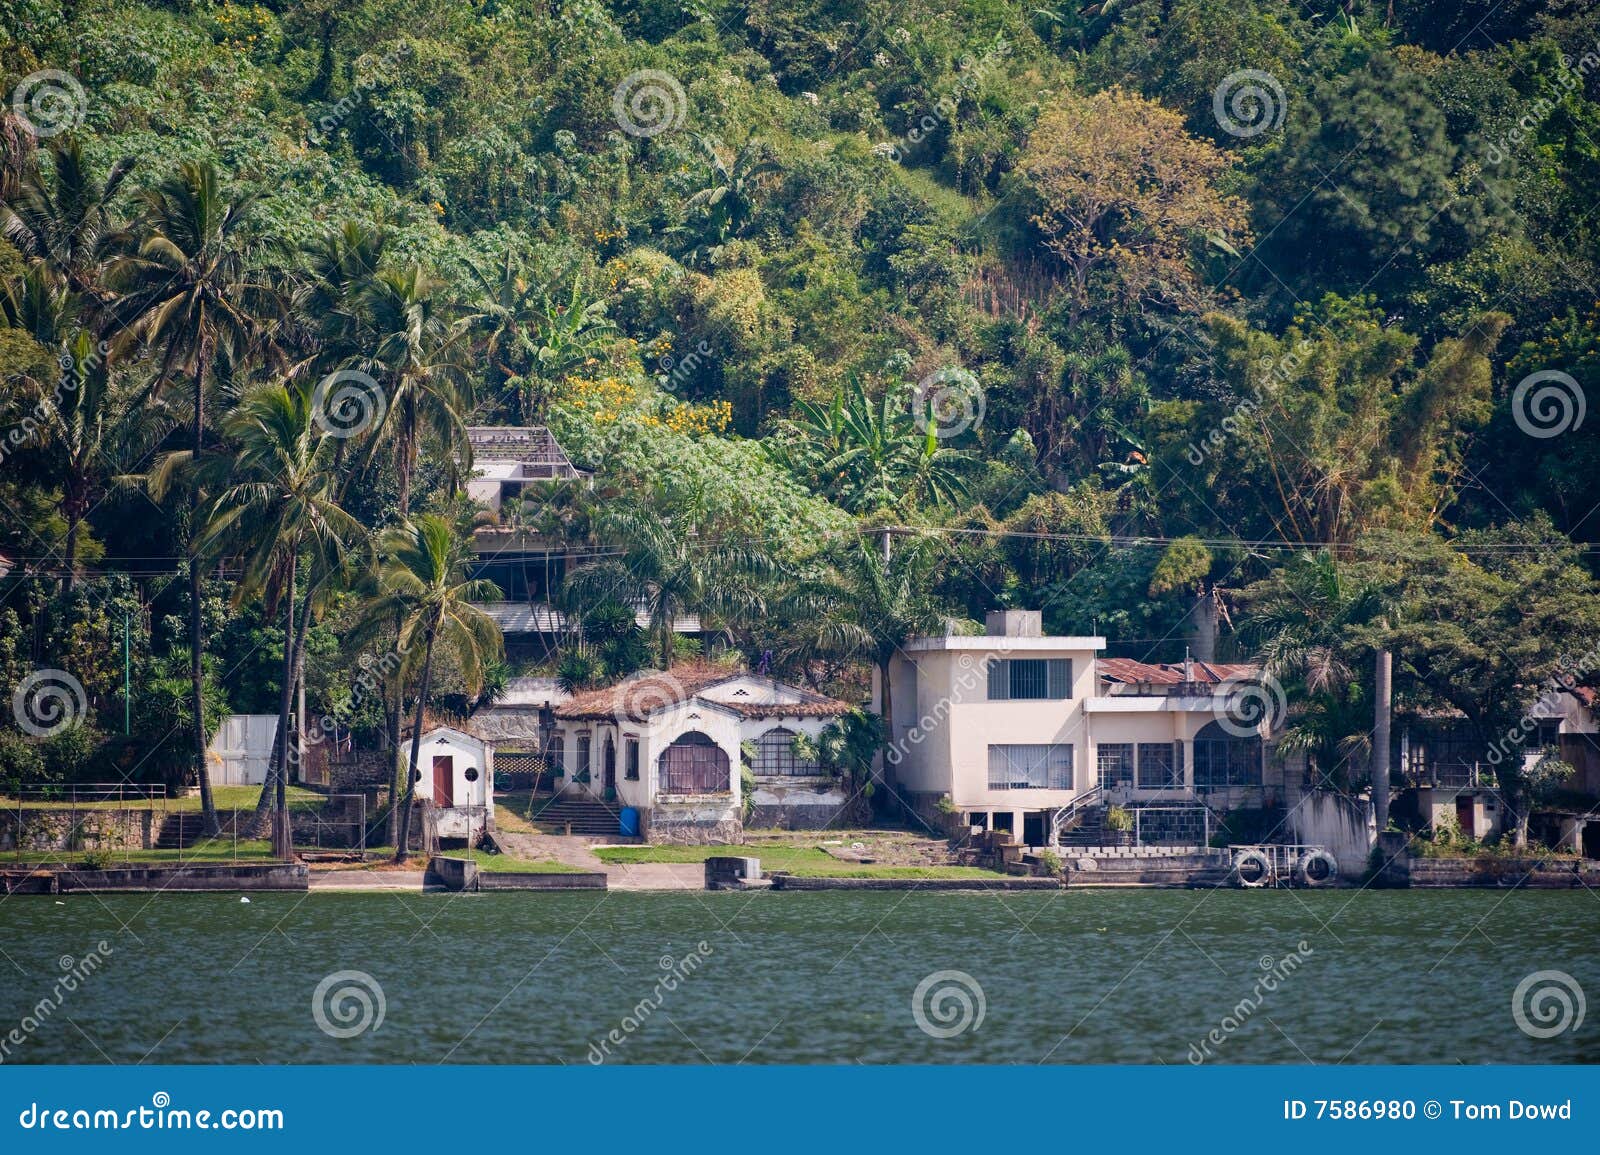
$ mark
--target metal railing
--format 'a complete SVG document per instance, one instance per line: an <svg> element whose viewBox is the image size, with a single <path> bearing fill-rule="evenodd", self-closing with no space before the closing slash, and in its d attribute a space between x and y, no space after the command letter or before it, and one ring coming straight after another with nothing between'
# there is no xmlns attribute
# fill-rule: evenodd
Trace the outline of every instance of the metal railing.
<svg viewBox="0 0 1600 1155"><path fill-rule="evenodd" d="M1049 842L1052 847L1058 847L1061 834L1066 831L1082 812L1099 803L1103 793L1102 788L1098 784L1076 797L1067 805L1056 810L1051 817L1049 836Z"/></svg>

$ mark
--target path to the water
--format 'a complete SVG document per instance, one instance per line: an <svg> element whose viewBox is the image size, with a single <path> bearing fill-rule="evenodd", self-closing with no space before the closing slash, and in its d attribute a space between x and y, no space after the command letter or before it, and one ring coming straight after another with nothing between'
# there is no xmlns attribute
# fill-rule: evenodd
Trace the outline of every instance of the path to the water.
<svg viewBox="0 0 1600 1155"><path fill-rule="evenodd" d="M606 873L608 889L632 891L653 890L704 890L704 868L699 864L652 864L626 865L606 864L588 848L587 839L554 835L501 832L496 837L507 853L520 858L554 860L580 870Z"/></svg>

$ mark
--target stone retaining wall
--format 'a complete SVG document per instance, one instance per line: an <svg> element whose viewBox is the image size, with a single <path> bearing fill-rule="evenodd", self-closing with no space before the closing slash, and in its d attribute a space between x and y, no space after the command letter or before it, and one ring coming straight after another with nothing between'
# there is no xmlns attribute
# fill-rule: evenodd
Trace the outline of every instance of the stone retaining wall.
<svg viewBox="0 0 1600 1155"><path fill-rule="evenodd" d="M27 808L0 811L0 850L55 852L150 849L159 830L159 815L148 809L83 809L64 806L48 808Z"/></svg>
<svg viewBox="0 0 1600 1155"><path fill-rule="evenodd" d="M961 878L879 878L799 877L788 874L773 874L772 879L773 889L817 891L824 890L917 890L940 891L1011 890L1058 890L1062 884L1052 878L998 876L993 879Z"/></svg>

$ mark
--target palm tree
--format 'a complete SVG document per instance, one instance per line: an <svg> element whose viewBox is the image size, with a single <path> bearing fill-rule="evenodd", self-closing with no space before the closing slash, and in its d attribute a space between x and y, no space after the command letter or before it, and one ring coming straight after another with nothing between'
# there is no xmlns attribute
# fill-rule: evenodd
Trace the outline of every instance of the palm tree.
<svg viewBox="0 0 1600 1155"><path fill-rule="evenodd" d="M293 690L303 669L305 639L318 580L308 582L297 623L296 595L302 551L311 554L316 579L338 570L347 552L363 538L364 528L336 502L335 439L328 437L315 419L311 393L308 387L276 385L253 391L226 419L223 429L234 452L228 466L230 481L216 486L198 548L208 554L243 552L242 574L234 595L235 604L264 593L269 611L281 602L284 608L284 657L274 758L257 811L264 809L269 798L275 801L273 832L274 854L286 859L291 853L286 803L288 731Z"/></svg>
<svg viewBox="0 0 1600 1155"><path fill-rule="evenodd" d="M400 624L396 644L403 657L402 673L418 677L410 754L399 813L395 863L405 863L408 854L409 816L420 771L419 763L425 706L429 692L436 645L441 640L453 649L468 694L476 694L483 685L485 667L500 658L503 640L495 621L471 603L497 599L502 593L493 583L466 577L474 557L470 537L456 532L448 521L435 514L423 514L384 533L380 545L379 593L366 614L369 626L397 619Z"/></svg>
<svg viewBox="0 0 1600 1155"><path fill-rule="evenodd" d="M695 255L701 255L714 262L726 242L742 234L754 212L756 191L764 177L778 170L779 166L769 156L765 145L759 138L751 138L735 154L731 163L724 161L717 141L699 134L695 138L705 163L705 185L686 200L685 207L690 213L705 216L711 243L695 247Z"/></svg>
<svg viewBox="0 0 1600 1155"><path fill-rule="evenodd" d="M779 434L770 444L774 458L816 490L823 491L849 511L860 513L899 508L908 500L948 505L962 499L968 491L961 474L971 463L970 455L944 446L935 417L925 408L920 422L911 407L896 398L903 389L888 388L877 405L870 400L859 380L843 389L827 405L801 400L795 404L797 418L780 424Z"/></svg>
<svg viewBox="0 0 1600 1155"><path fill-rule="evenodd" d="M399 515L402 520L409 515L411 487L423 438L430 437L446 448L445 460L470 466L470 452L465 433L466 416L472 408L463 368L467 325L444 295L445 284L414 263L402 267L380 268L360 285L355 294L370 349L355 360L355 366L376 376L385 389L386 409L370 443L373 451L391 437L395 444L399 491Z"/></svg>
<svg viewBox="0 0 1600 1155"><path fill-rule="evenodd" d="M790 657L804 659L813 655L869 661L874 667L879 682L885 738L894 742L891 661L912 638L943 632L946 614L931 594L933 560L926 539L914 539L897 550L879 553L864 537L833 555L831 570L799 583L784 599L786 616L798 623Z"/></svg>
<svg viewBox="0 0 1600 1155"><path fill-rule="evenodd" d="M219 358L236 365L248 360L263 332L263 320L279 310L272 288L250 274L247 226L258 195L231 193L211 162L184 162L178 170L143 195L143 218L127 252L115 259L107 278L119 295L112 305L113 318L124 327L116 349L135 342L160 352L152 392L158 393L182 377L192 390L191 452L197 462L204 456L206 383ZM189 566L189 645L196 770L207 834L216 835L218 827L207 767L202 678L201 552L191 548ZM202 496L198 488L190 491L191 535L198 532Z"/></svg>
<svg viewBox="0 0 1600 1155"><path fill-rule="evenodd" d="M100 280L107 245L117 228L109 205L135 164L131 157L118 161L102 181L90 170L75 134L64 134L49 141L50 164L46 173L34 162L22 174L17 192L0 204L0 233L29 260L44 265L58 281L75 293L87 295L98 305L105 296Z"/></svg>
<svg viewBox="0 0 1600 1155"><path fill-rule="evenodd" d="M619 549L621 554L578 569L566 581L567 596L593 606L611 600L645 613L658 645L663 669L671 666L676 624L683 616L699 613L738 616L760 613L762 602L759 583L777 572L777 562L757 543L702 541L691 529L680 527L647 509L615 506L600 512L598 537Z"/></svg>
<svg viewBox="0 0 1600 1155"><path fill-rule="evenodd" d="M138 391L117 374L88 331L79 330L59 346L62 380L52 388L35 381L36 398L33 411L46 439L59 453L62 484L61 510L66 520L63 590L70 591L74 583L81 527L109 464L121 459L123 449L138 458L159 440L169 427L161 401L138 403Z"/></svg>

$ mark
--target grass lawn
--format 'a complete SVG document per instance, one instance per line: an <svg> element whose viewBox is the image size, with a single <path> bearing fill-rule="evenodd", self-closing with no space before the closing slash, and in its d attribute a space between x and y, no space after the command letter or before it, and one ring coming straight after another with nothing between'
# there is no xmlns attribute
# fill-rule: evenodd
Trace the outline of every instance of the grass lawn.
<svg viewBox="0 0 1600 1155"><path fill-rule="evenodd" d="M974 867L865 865L843 862L814 847L782 846L666 846L633 846L597 849L594 853L606 864L628 865L646 863L697 863L714 856L749 856L759 858L763 872L784 871L808 877L943 879L998 877L996 872Z"/></svg>
<svg viewBox="0 0 1600 1155"><path fill-rule="evenodd" d="M55 808L98 809L154 809L158 811L198 813L201 809L201 799L197 789L186 796L161 799L130 798L122 801L116 799L74 802L64 796L55 800L30 799L19 803L17 799L0 795L0 809L32 809ZM222 785L213 788L215 804L219 811L253 811L260 796L261 786ZM292 810L316 810L324 804L326 796L302 787L288 786L286 793L287 806Z"/></svg>
<svg viewBox="0 0 1600 1155"><path fill-rule="evenodd" d="M266 840L243 840L235 844L231 838L203 841L185 849L113 850L103 852L108 866L137 865L225 864L235 862L259 862L272 861L270 842ZM40 865L57 869L85 869L92 854L98 862L100 854L89 851L56 852L33 850L12 850L0 852L0 864L19 864Z"/></svg>
<svg viewBox="0 0 1600 1155"><path fill-rule="evenodd" d="M482 871L497 873L543 873L556 874L581 872L570 866L559 862L517 859L483 850L453 850L442 853L441 857L474 861Z"/></svg>

